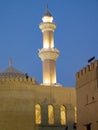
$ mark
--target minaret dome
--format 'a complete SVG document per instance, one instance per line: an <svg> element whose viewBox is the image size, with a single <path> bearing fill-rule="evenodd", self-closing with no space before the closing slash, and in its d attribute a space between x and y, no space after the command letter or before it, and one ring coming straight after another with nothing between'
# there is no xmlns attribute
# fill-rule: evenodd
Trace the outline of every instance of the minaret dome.
<svg viewBox="0 0 98 130"><path fill-rule="evenodd" d="M52 22L53 20L53 18L51 14L48 10L48 5L46 11L46 12L42 18L42 21L45 22Z"/></svg>

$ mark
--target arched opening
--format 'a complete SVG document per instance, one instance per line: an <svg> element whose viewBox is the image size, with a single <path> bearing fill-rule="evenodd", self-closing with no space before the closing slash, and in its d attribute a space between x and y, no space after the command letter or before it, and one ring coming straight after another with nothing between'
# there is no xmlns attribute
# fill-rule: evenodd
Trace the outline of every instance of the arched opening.
<svg viewBox="0 0 98 130"><path fill-rule="evenodd" d="M77 107L75 105L74 109L75 113L75 123L77 123Z"/></svg>
<svg viewBox="0 0 98 130"><path fill-rule="evenodd" d="M67 124L66 123L66 110L65 106L61 105L60 110L61 123L63 125Z"/></svg>
<svg viewBox="0 0 98 130"><path fill-rule="evenodd" d="M38 104L36 104L35 107L35 123L37 124L41 124L41 106Z"/></svg>
<svg viewBox="0 0 98 130"><path fill-rule="evenodd" d="M54 110L52 105L48 105L48 123L50 124L54 124Z"/></svg>

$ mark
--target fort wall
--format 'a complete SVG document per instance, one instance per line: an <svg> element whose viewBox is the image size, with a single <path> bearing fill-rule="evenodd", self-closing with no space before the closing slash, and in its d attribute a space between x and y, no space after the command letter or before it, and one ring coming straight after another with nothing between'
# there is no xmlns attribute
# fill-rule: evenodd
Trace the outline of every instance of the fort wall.
<svg viewBox="0 0 98 130"><path fill-rule="evenodd" d="M91 63L78 72L76 74L76 86L81 87L86 84L97 79L95 78L98 78L98 60L95 60L95 61Z"/></svg>

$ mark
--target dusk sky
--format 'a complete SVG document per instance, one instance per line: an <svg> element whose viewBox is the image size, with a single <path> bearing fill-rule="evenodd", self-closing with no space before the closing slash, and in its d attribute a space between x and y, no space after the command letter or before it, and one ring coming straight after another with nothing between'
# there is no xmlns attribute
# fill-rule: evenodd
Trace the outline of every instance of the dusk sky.
<svg viewBox="0 0 98 130"><path fill-rule="evenodd" d="M42 49L42 34L40 28L39 30L39 25L42 21L42 17L44 14L46 10L46 6L48 3L49 9L49 10L54 18L54 22L56 23L57 27L54 33L55 39L55 48L56 48L60 51L60 55L56 62L57 68L57 82L65 86L75 86L75 75L77 71L79 71L88 64L88 59L94 56L97 60L98 58L98 0L0 0L0 72L9 66L9 59L12 58L13 62L13 66L19 70L33 77L40 83L42 83L42 64L40 59L38 56L38 49Z"/></svg>

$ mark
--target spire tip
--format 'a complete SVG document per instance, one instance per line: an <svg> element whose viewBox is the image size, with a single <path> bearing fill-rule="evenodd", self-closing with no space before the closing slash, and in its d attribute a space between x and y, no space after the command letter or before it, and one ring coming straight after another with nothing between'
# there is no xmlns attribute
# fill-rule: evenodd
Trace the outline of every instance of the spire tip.
<svg viewBox="0 0 98 130"><path fill-rule="evenodd" d="M10 58L9 62L9 66L12 66L12 58Z"/></svg>
<svg viewBox="0 0 98 130"><path fill-rule="evenodd" d="M46 6L46 10L48 13L48 3Z"/></svg>

